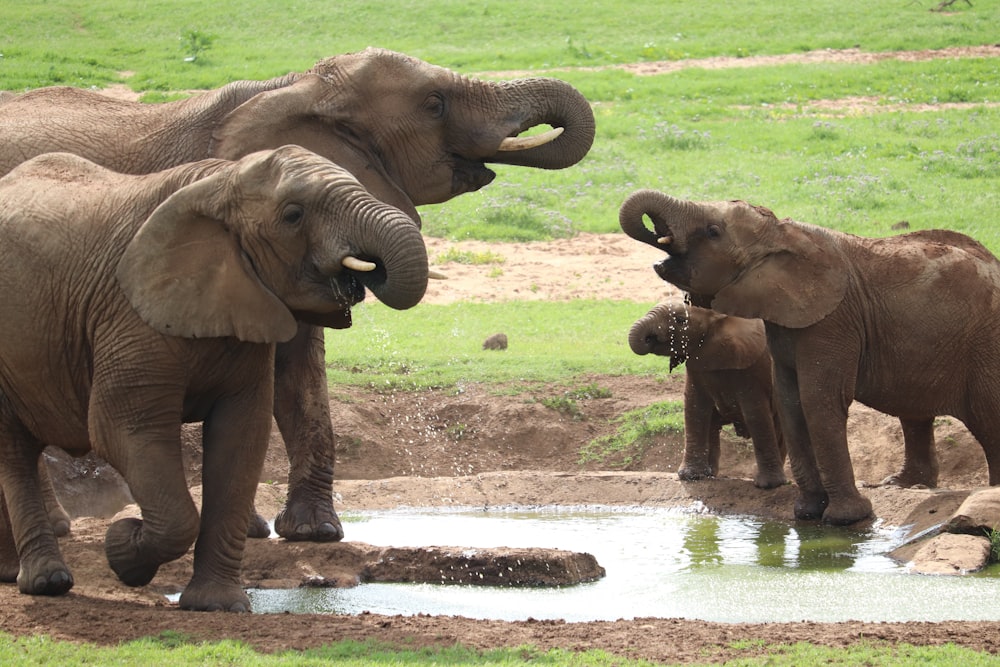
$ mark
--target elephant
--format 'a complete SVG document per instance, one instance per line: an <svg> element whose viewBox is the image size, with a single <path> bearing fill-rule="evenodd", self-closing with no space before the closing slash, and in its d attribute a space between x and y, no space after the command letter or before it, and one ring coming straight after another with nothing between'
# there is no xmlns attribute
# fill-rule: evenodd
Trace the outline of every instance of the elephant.
<svg viewBox="0 0 1000 667"><path fill-rule="evenodd" d="M428 279L427 253L418 225L403 211L378 201L345 169L296 145L251 154L236 161L208 159L146 175L122 175L73 154L51 153L23 163L0 180L0 290L4 297L0 331L0 482L5 506L0 515L0 581L16 581L21 593L59 596L74 585L45 512L37 464L43 446L54 446L79 456L93 450L122 473L143 517L120 519L108 527L105 549L109 564L120 580L131 587L148 584L161 564L182 556L194 542L193 576L179 599L182 609L250 611L240 578L240 564L271 427L276 345L296 337L301 316L346 317L369 289L390 308L409 309L422 299ZM181 423L203 423L203 502L200 516L188 490L181 452Z"/></svg>
<svg viewBox="0 0 1000 667"><path fill-rule="evenodd" d="M375 197L408 213L419 224L417 206L438 203L489 184L495 176L488 162L556 170L574 165L589 152L595 133L594 115L588 101L572 86L554 78L532 78L495 82L469 78L400 53L370 48L321 60L305 73L293 73L265 81L239 81L184 100L161 104L144 104L115 100L95 92L68 87L45 88L27 92L0 104L0 175L32 156L55 151L73 152L120 173L145 174L209 157L235 159L251 152L297 143L347 168ZM349 318L331 315L320 321L301 321L296 337L277 346L275 418L286 447L290 467L287 503L274 520L275 532L289 540L337 541L343 538L343 528L333 506L334 442L329 407L322 327L349 327ZM271 532L266 521L256 513L250 535L264 538ZM531 136L517 136L537 125L552 125L551 131Z"/></svg>
<svg viewBox="0 0 1000 667"><path fill-rule="evenodd" d="M1000 482L1000 284L1000 263L984 246L968 236L948 230L932 229L883 238L866 238L787 219L779 220L771 210L742 201L700 202L680 200L660 191L644 189L629 194L619 210L620 225L631 237L664 250L668 256L653 266L662 279L691 294L694 301L731 316L763 319L773 363L780 418L793 475L798 488L794 511L796 518L848 525L872 516L872 503L857 490L845 432L849 406L856 400L883 413L898 417L903 427L905 460L897 479L908 484L918 479L936 482L937 468L933 429L934 417L947 414L962 421L984 449L991 486ZM653 230L646 227L644 215L652 220Z"/></svg>
<svg viewBox="0 0 1000 667"><path fill-rule="evenodd" d="M721 427L732 423L739 436L752 439L757 470L753 481L757 487L767 489L784 485L787 481L784 472L785 451L772 384L771 362L762 321L729 316L686 303L683 299L676 298L661 302L633 324L629 331L628 340L631 350L638 355L653 354L669 357L669 370L686 363L684 398L685 446L683 461L678 471L679 478L687 481L716 476L719 471Z"/></svg>

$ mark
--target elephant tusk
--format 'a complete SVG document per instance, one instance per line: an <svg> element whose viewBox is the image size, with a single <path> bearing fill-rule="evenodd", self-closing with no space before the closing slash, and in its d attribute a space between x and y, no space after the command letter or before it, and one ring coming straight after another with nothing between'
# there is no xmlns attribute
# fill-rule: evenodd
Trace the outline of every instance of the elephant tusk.
<svg viewBox="0 0 1000 667"><path fill-rule="evenodd" d="M504 139L499 146L498 151L515 151L528 149L543 145L552 141L562 134L565 129L558 127L539 134L525 137L509 137Z"/></svg>
<svg viewBox="0 0 1000 667"><path fill-rule="evenodd" d="M673 240L672 236L666 235L668 236L662 236L657 239L657 243L661 245L670 245Z"/></svg>
<svg viewBox="0 0 1000 667"><path fill-rule="evenodd" d="M428 278L438 280L447 280L448 276L442 273L432 270L428 270Z"/></svg>
<svg viewBox="0 0 1000 667"><path fill-rule="evenodd" d="M342 265L346 268L357 271L364 272L370 272L376 269L378 267L375 263L364 261L352 256L346 256L342 261Z"/></svg>

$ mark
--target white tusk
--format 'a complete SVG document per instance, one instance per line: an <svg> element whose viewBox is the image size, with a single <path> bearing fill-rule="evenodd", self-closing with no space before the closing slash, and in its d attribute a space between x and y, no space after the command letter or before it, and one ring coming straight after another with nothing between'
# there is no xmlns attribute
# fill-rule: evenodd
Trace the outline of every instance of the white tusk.
<svg viewBox="0 0 1000 667"><path fill-rule="evenodd" d="M374 270L378 267L375 263L364 261L352 256L346 256L342 261L342 265L346 268L353 270L364 272L369 272Z"/></svg>
<svg viewBox="0 0 1000 667"><path fill-rule="evenodd" d="M428 270L428 279L444 280L448 280L448 276L442 273L432 270Z"/></svg>
<svg viewBox="0 0 1000 667"><path fill-rule="evenodd" d="M657 239L657 243L663 245L668 245L672 243L674 237L668 236L664 236Z"/></svg>
<svg viewBox="0 0 1000 667"><path fill-rule="evenodd" d="M509 137L504 139L499 146L498 151L510 151L523 150L536 147L550 142L558 137L565 129L558 127L545 132L535 135L524 137Z"/></svg>

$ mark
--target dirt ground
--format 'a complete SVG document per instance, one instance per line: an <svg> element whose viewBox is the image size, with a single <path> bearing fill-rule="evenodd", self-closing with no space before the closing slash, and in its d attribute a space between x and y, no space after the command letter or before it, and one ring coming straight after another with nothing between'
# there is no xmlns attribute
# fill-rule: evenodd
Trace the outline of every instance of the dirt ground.
<svg viewBox="0 0 1000 667"><path fill-rule="evenodd" d="M337 510L418 506L574 505L587 503L684 507L699 501L713 512L749 514L791 521L792 485L764 492L751 484L752 455L746 442L730 436L724 446L721 478L681 484L675 474L683 451L680 436L661 437L627 467L619 461L579 465L579 447L614 428L610 421L625 411L656 401L681 398L682 377L674 373L665 380L597 376L587 379L610 392L610 397L579 400L580 415L560 414L537 401L556 390L539 386L534 393L510 395L482 386L400 395L331 389L331 415L339 437L335 489ZM182 612L162 595L180 590L191 574L191 554L164 567L149 586L132 590L117 582L106 563L102 547L107 518L78 517L61 545L77 582L70 594L55 598L22 596L13 585L0 585L0 629L16 635L45 635L65 641L111 644L172 630L200 640L234 638L265 651L307 648L342 639L373 640L407 646L463 644L479 648L531 646L577 650L600 649L616 655L670 663L721 661L758 654L760 645L801 642L843 647L860 641L934 645L949 643L1000 653L1000 622L727 624L660 618L578 623L533 620L509 622L426 615L403 616L269 615ZM435 264L451 278L430 285L426 303L446 303L458 300L511 301L538 299L606 298L636 301L636 318L644 313L646 305L672 293L649 269L660 253L621 235L585 235L549 243L507 244L427 240L432 261L452 245L461 250L487 250L506 257L501 276L491 275L491 266ZM856 477L874 503L879 520L889 525L925 524L955 507L967 490L987 484L985 460L979 446L956 420L939 419L937 434L941 459L941 490L899 489L876 486L878 481L897 469L903 457L898 422L861 406L854 407L848 428ZM351 585L344 563L372 546L352 543L349 523L345 543L307 544L270 540L249 540L243 570L249 585L288 586L319 577L331 585ZM280 438L274 435L257 501L259 510L273 517L283 498L288 468ZM190 461L192 486L199 483L199 465L193 449Z"/></svg>

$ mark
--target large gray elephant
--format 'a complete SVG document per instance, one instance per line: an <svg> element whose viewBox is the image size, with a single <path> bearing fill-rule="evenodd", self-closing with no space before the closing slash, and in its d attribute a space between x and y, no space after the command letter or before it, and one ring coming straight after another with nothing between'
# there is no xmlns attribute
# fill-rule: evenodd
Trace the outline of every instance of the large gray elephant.
<svg viewBox="0 0 1000 667"><path fill-rule="evenodd" d="M402 211L374 199L347 171L297 145L253 154L235 162L214 159L192 163L151 175L119 175L72 154L48 154L25 163L0 180L0 291L4 296L0 321L0 484L6 509L0 513L0 580L17 582L22 593L56 595L73 585L46 514L37 470L43 446L56 446L78 455L93 449L124 475L143 519L122 519L109 526L105 544L109 564L126 585L145 585L161 564L184 554L196 539L193 577L179 599L182 609L250 610L240 577L240 563L271 426L275 344L295 338L301 314L349 313L368 288L389 307L412 308L424 295L428 271L427 254L417 224ZM200 517L187 489L180 442L182 422L203 422L203 505Z"/></svg>
<svg viewBox="0 0 1000 667"><path fill-rule="evenodd" d="M399 53L372 48L321 60L311 70L264 81L239 81L186 100L156 105L123 102L82 89L59 87L30 91L0 105L0 175L32 156L53 151L70 151L122 173L142 174L209 157L235 159L250 152L290 144L301 145L347 168L379 199L403 210L420 223L415 206L438 203L488 184L495 176L488 162L558 170L576 164L590 150L595 130L593 113L585 98L575 88L557 79L534 78L497 82L475 80ZM275 519L275 530L286 539L340 540L344 532L332 504L334 440L329 411L322 330L313 325L344 328L351 325L345 314L333 313L301 324L295 338L278 346L274 414L290 460L288 503ZM266 521L257 515L250 534L264 537L270 532ZM552 125L548 132L528 137L516 136L538 125Z"/></svg>
<svg viewBox="0 0 1000 667"><path fill-rule="evenodd" d="M872 505L856 488L846 437L847 410L854 400L901 419L905 442L905 461L899 479L937 481L932 420L939 415L952 415L963 422L984 448L991 485L1000 483L1000 301L1000 263L985 247L965 235L945 230L927 230L881 239L863 238L789 220L778 220L770 210L742 202L689 202L652 190L637 190L620 207L620 226L632 237L662 249L669 256L654 266L658 275L718 311L735 316L763 319L773 360L782 427L798 492L795 516L847 525L872 515ZM651 218L653 231L646 227L645 216Z"/></svg>
<svg viewBox="0 0 1000 667"><path fill-rule="evenodd" d="M633 324L628 335L629 348L637 355L654 354L670 358L669 371L684 363L686 368L684 397L685 451L678 475L684 481L716 476L719 472L721 428L731 423L739 436L752 439L757 470L754 477L755 486L762 488L773 488L787 483L784 473L785 449L773 392L771 362L762 320L729 316L690 304L678 298L661 302Z"/></svg>

